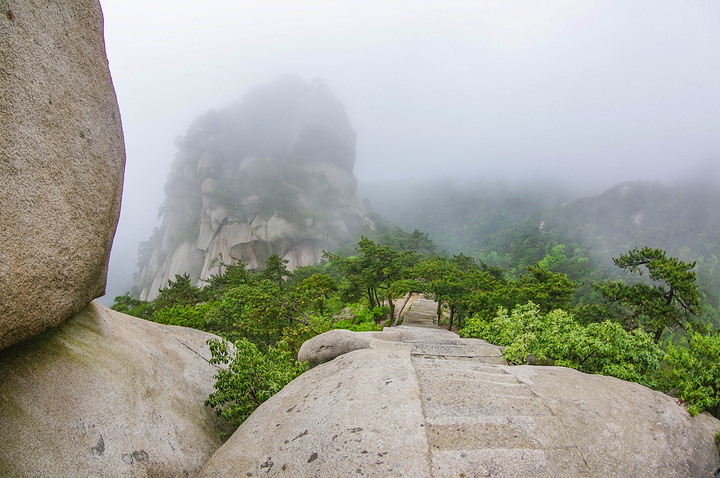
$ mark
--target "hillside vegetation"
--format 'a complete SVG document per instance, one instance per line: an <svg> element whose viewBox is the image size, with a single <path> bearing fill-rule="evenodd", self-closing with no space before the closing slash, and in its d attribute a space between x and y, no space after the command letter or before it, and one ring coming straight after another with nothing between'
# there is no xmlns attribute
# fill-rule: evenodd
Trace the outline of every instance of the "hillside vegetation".
<svg viewBox="0 0 720 478"><path fill-rule="evenodd" d="M214 275L204 289L192 285L187 275L179 275L150 302L136 300L128 294L117 298L113 309L162 323L187 326L210 331L235 344L233 349L221 342L211 344L215 361L228 364L230 369L217 374L216 392L206 402L234 424L240 424L256 406L305 369L294 360L302 342L329 329L376 330L396 319L392 299L420 291L437 299L441 305L437 316L450 328L457 327L463 336L483 338L504 347L508 362L564 365L589 373L599 373L637 382L666 392L675 388L681 399L687 401L693 414L706 409L717 414L720 401L720 378L716 369L720 359L720 333L700 317L701 301L694 265L669 256L663 250L648 248L634 249L616 258L615 264L636 280L601 281L591 286L594 293L584 302L576 298L581 288L564 273L550 270L554 263L546 258L514 274L461 253L448 258L423 252L434 247L425 234L387 230L378 241L362 237L352 255L326 254L324 263L288 272L285 260L271 254L261 272L247 271L244 264L223 265L223 275ZM649 275L651 282L639 280Z"/></svg>
<svg viewBox="0 0 720 478"><path fill-rule="evenodd" d="M498 266L515 278L532 265L539 264L546 269L568 275L579 287L575 297L576 303L593 303L600 299L591 282L620 278L634 280L626 272L614 266L612 259L634 248L650 247L666 251L668 255L695 264L699 287L704 306L701 314L705 322L717 328L720 324L720 238L720 187L714 182L690 180L669 185L656 182L629 182L619 184L598 195L581 198L577 188L556 184L541 184L523 187L494 183L477 183L461 186L451 182L422 187L427 194L415 194L419 187L395 187L362 184L361 193L369 196L376 211L406 229L416 228L426 232L439 248L450 254L464 253L492 266Z"/></svg>

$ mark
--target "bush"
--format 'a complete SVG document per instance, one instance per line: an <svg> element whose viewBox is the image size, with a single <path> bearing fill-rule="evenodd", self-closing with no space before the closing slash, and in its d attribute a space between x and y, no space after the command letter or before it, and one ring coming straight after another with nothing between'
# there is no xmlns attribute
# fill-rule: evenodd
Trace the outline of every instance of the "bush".
<svg viewBox="0 0 720 478"><path fill-rule="evenodd" d="M512 364L527 363L528 354L533 354L540 363L569 367L588 373L597 373L640 383L647 386L654 385L653 373L658 369L663 354L650 335L639 329L628 333L619 324L609 321L582 326L567 312L559 309L543 315L535 304L531 302L514 309L509 315L506 309L500 309L496 317L488 321L476 316L469 319L460 333L463 337L473 337L483 339L497 345L505 347L504 356Z"/></svg>
<svg viewBox="0 0 720 478"><path fill-rule="evenodd" d="M165 307L155 312L153 321L162 324L189 327L201 330L205 330L207 313L215 307L215 303L205 303L196 305L175 305L171 307Z"/></svg>
<svg viewBox="0 0 720 478"><path fill-rule="evenodd" d="M227 365L215 374L215 392L211 393L204 405L214 407L217 415L228 421L232 426L237 427L261 404L278 392L287 384L306 370L306 365L296 361L285 342L278 343L276 347L268 347L267 353L263 353L252 343L244 338L231 345L227 341L208 340L212 356L211 363Z"/></svg>
<svg viewBox="0 0 720 478"><path fill-rule="evenodd" d="M710 335L705 335L695 332L689 337L689 348L677 347L672 344L668 345L666 359L673 367L671 374L676 382L680 398L689 405L688 411L693 415L706 410L718 417L720 410L720 331Z"/></svg>
<svg viewBox="0 0 720 478"><path fill-rule="evenodd" d="M383 317L383 310L381 307L377 307L370 309L359 304L351 304L349 308L355 317L346 319L342 319L336 322L332 326L333 329L345 329L358 332L367 331L381 331L382 327L377 322L377 317Z"/></svg>
<svg viewBox="0 0 720 478"><path fill-rule="evenodd" d="M309 318L308 325L304 325L294 324L283 329L283 339L287 344L290 351L296 356L304 342L314 337L331 329L331 320L323 316L311 315Z"/></svg>
<svg viewBox="0 0 720 478"><path fill-rule="evenodd" d="M129 315L145 319L146 320L151 320L155 311L155 307L153 303L133 298L129 292L128 292L123 295L115 297L113 305L109 308L113 310Z"/></svg>

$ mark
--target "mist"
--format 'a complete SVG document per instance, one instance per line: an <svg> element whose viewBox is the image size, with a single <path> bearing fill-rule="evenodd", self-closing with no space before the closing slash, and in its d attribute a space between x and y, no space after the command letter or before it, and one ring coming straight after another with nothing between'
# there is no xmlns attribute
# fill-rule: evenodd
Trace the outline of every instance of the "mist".
<svg viewBox="0 0 720 478"><path fill-rule="evenodd" d="M110 267L110 276L127 278L107 294L111 296L129 288L138 242L147 239L157 222L157 211L164 198L163 187L176 151L174 139L184 134L194 118L242 98L251 88L290 72L308 80L320 78L344 105L357 136L355 172L359 182L427 182L442 178L465 183L497 181L507 185L557 182L594 193L622 181L647 180L673 181L685 177L708 177L704 168L720 163L720 48L720 4L714 1L555 1L405 2L267 2L103 0L107 53L123 121L127 158L123 204Z"/></svg>

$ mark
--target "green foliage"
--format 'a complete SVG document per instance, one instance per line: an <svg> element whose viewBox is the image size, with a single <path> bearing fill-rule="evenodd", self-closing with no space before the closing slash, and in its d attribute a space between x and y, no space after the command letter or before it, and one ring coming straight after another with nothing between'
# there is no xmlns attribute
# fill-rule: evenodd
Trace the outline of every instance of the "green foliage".
<svg viewBox="0 0 720 478"><path fill-rule="evenodd" d="M208 311L207 324L207 330L217 334L229 340L234 341L244 338L252 342L263 350L281 340L284 328L291 325L291 320L285 307L284 298L279 285L267 279L263 279L251 284L242 284L227 291L217 303L215 307Z"/></svg>
<svg viewBox="0 0 720 478"><path fill-rule="evenodd" d="M358 332L369 331L381 331L382 327L377 322L378 319L383 317L385 311L380 307L375 307L370 309L360 304L352 304L348 307L353 315L353 318L342 319L332 324L332 329L345 329Z"/></svg>
<svg viewBox="0 0 720 478"><path fill-rule="evenodd" d="M693 268L695 264L667 257L663 251L647 248L633 250L617 259L616 264L631 274L648 274L650 282L637 280L629 284L619 281L594 286L612 302L611 306L590 302L572 306L578 286L567 274L579 274L589 262L578 249L566 244L536 241L539 260L522 274L512 273L460 253L450 258L422 256L412 250L402 251L364 237L359 241L355 256L326 255L328 262L290 274L282 258L271 254L262 272L250 274L242 263L221 266L225 274L211 277L204 289L192 286L189 275L177 275L152 303L135 300L128 294L116 298L115 309L167 324L187 326L209 331L238 344L239 355L230 357L227 346L215 345L216 360L236 361L248 370L256 362L259 375L271 375L266 359L285 361L282 370L294 369L279 351L293 358L304 341L327 330L341 328L357 331L381 331L381 320L392 316L391 300L411 292L423 292L437 299L450 310L450 328L456 320L463 336L481 338L505 348L504 355L510 363L525 363L531 356L540 363L566 366L590 373L599 373L665 389L678 386L693 413L706 408L717 413L718 353L717 336L674 336L665 361L660 361L665 354L656 343L659 330L687 325L689 316L699 311L700 300ZM269 385L256 393L242 392L226 414L230 420L240 421L276 388ZM218 390L213 399L221 400L222 381L241 386L228 376L218 375ZM633 318L640 326L607 320L613 312L624 318ZM332 320L350 302L351 315L336 321ZM420 233L403 237L406 241L414 237L420 245L428 238ZM243 384L253 383L244 375L239 375Z"/></svg>
<svg viewBox="0 0 720 478"><path fill-rule="evenodd" d="M413 270L413 274L417 277L421 285L420 291L430 294L437 301L441 303L446 302L450 308L450 318L448 324L448 330L452 329L456 312L467 309L468 297L476 287L479 272L474 266L474 262L465 256L457 256L452 259L436 258L420 262ZM438 311L438 324L441 319L440 311Z"/></svg>
<svg viewBox="0 0 720 478"><path fill-rule="evenodd" d="M654 340L658 343L665 328L684 328L692 315L698 315L701 310L699 291L697 287L694 268L696 264L683 262L676 258L666 256L664 251L646 247L642 249L635 249L613 260L618 267L640 275L648 273L651 283L641 282L629 284L619 280L596 284L596 289L604 296L607 301L617 306L616 314L624 319L629 328L642 327L654 335Z"/></svg>
<svg viewBox="0 0 720 478"><path fill-rule="evenodd" d="M324 261L317 265L302 266L295 269L292 273L292 275L287 278L286 283L290 286L297 286L299 283L315 274L328 275L335 281L339 280L340 276L332 270L328 262Z"/></svg>
<svg viewBox="0 0 720 478"><path fill-rule="evenodd" d="M287 259L282 259L276 254L271 254L266 261L265 267L259 274L260 279L266 279L276 284L280 287L284 286L286 277L291 275L286 266L289 262Z"/></svg>
<svg viewBox="0 0 720 478"><path fill-rule="evenodd" d="M225 366L227 368L220 368L216 374L215 392L211 393L204 405L215 408L217 415L225 419L233 426L239 426L258 406L278 392L287 384L306 370L306 365L295 360L286 343L280 342L263 353L250 341L242 339L231 345L227 341L208 340L212 356L211 363Z"/></svg>
<svg viewBox="0 0 720 478"><path fill-rule="evenodd" d="M487 269L482 270L474 274L474 280L469 287L473 290L467 297L467 311L469 315L477 315L486 319L491 319L500 307L510 310L531 301L537 305L542 313L547 313L556 309L569 310L572 302L573 295L576 289L576 284L568 279L566 275L545 270L537 266L530 266L527 272L514 281L506 281Z"/></svg>
<svg viewBox="0 0 720 478"><path fill-rule="evenodd" d="M635 247L646 245L666 251L667 255L688 262L697 261L697 285L705 305L698 319L716 329L720 327L720 208L709 206L720 203L720 189L710 176L708 182L688 181L664 185L658 182L625 182L600 194L588 196L587 188L578 189L573 185L544 184L535 182L525 189L496 183L475 184L471 187L445 182L423 185L423 195L417 196L418 185L407 184L363 193L372 199L374 208L387 217L397 218L397 225L409 229L416 228L428 232L439 248L452 253L465 252L492 266L503 267L508 279L515 278L529 266L537 264L544 269L565 274L579 286L573 304L597 305L603 297L591 284L622 277L633 283L632 274L619 274L611 259Z"/></svg>
<svg viewBox="0 0 720 478"><path fill-rule="evenodd" d="M301 305L307 304L315 313L322 315L326 309L325 303L329 299L331 294L339 289L335 281L329 274L318 274L316 273L301 281L297 286L297 290Z"/></svg>
<svg viewBox="0 0 720 478"><path fill-rule="evenodd" d="M398 251L411 251L424 256L432 256L437 254L437 248L433 241L429 238L428 234L421 232L415 228L412 233L408 233L399 228L393 229L388 229L379 234L377 241L381 246L387 246Z"/></svg>
<svg viewBox="0 0 720 478"><path fill-rule="evenodd" d="M218 275L212 275L205 288L204 291L208 296L218 298L228 290L241 285L247 285L252 279L250 274L246 269L246 264L239 261L234 264L227 264L221 263L220 265L223 272Z"/></svg>
<svg viewBox="0 0 720 478"><path fill-rule="evenodd" d="M335 254L325 254L331 263L344 275L344 280L340 284L340 290L348 299L364 294L371 308L379 305L384 298L391 299L388 293L393 282L405 278L403 274L408 270L407 266L415 261L416 256L412 251L399 252L388 246L381 246L368 238L362 237L358 244L357 251L360 255L346 258Z"/></svg>
<svg viewBox="0 0 720 478"><path fill-rule="evenodd" d="M168 307L163 308L155 312L154 317L154 321L161 324L189 327L201 330L206 330L206 319L208 312L215 307L215 303L210 302L196 305L184 305L178 304Z"/></svg>
<svg viewBox="0 0 720 478"><path fill-rule="evenodd" d="M125 314L141 318L148 320L152 319L155 309L154 304L151 302L143 301L132 297L129 292L115 298L111 309Z"/></svg>
<svg viewBox="0 0 720 478"><path fill-rule="evenodd" d="M521 276L519 280L512 286L513 291L508 291L507 294L518 298L519 302L533 301L539 308L541 312L546 313L556 309L568 309L571 305L576 286L565 274L560 273L556 273L543 269L539 266L529 266L527 274Z"/></svg>
<svg viewBox="0 0 720 478"><path fill-rule="evenodd" d="M689 337L688 347L680 347L670 344L667 349L666 360L673 366L672 375L676 381L680 396L689 406L689 412L694 415L706 409L718 418L720 410L720 331L708 336L694 331Z"/></svg>
<svg viewBox="0 0 720 478"><path fill-rule="evenodd" d="M283 329L283 340L288 346L293 355L296 356L304 342L320 334L331 330L331 319L323 315L309 315L307 325L299 324L295 323Z"/></svg>
<svg viewBox="0 0 720 478"><path fill-rule="evenodd" d="M189 274L175 275L175 281L169 280L166 288L160 289L159 296L155 299L154 304L156 311L165 307L171 307L175 305L189 305L199 303L204 297L203 291L199 288L192 285Z"/></svg>
<svg viewBox="0 0 720 478"><path fill-rule="evenodd" d="M492 320L484 320L477 316L468 319L466 327L461 331L461 336L480 338L505 347L504 356L512 364L526 363L530 353L541 363L551 364L573 368L588 373L597 373L652 386L654 382L653 373L658 369L663 353L648 334L640 330L628 332L615 322L609 321L582 326L567 312L560 309L543 314L537 305L531 303L515 308L510 314L502 308Z"/></svg>

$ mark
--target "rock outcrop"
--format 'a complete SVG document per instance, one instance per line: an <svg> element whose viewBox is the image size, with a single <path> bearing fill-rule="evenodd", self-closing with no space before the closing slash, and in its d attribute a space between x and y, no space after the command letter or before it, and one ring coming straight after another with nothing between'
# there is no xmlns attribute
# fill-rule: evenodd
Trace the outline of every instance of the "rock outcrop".
<svg viewBox="0 0 720 478"><path fill-rule="evenodd" d="M97 0L51 2L0 0L0 249L0 477L161 477L194 476L220 444L220 433L228 430L203 402L213 389L215 366L210 364L207 339L214 336L190 329L164 326L115 313L91 301L104 293L107 263L119 213L124 164L124 147L119 113L104 51L102 14Z"/></svg>
<svg viewBox="0 0 720 478"><path fill-rule="evenodd" d="M380 333L362 333L359 345L372 336L369 347L352 351L306 372L262 405L213 456L200 475L207 478L238 476L344 477L349 476L398 477L451 477L466 476L574 478L578 476L607 477L644 476L683 477L710 477L720 464L714 434L720 432L720 421L706 414L693 417L671 397L639 385L600 375L590 375L562 367L503 366L499 348L481 341L465 342L446 330L400 326Z"/></svg>
<svg viewBox="0 0 720 478"><path fill-rule="evenodd" d="M213 390L215 367L209 363L210 354L206 341L212 335L191 329L160 325L120 314L93 302L77 316L35 338L0 352L0 477L163 477L194 476L220 444L220 432L225 431L219 418L202 403Z"/></svg>
<svg viewBox="0 0 720 478"><path fill-rule="evenodd" d="M372 336L368 333L358 333L342 329L332 330L312 338L303 343L298 354L298 360L302 362L308 362L310 366L315 366L327 362L352 351L362 349L370 348L372 343Z"/></svg>
<svg viewBox="0 0 720 478"><path fill-rule="evenodd" d="M0 175L0 350L61 323L81 311L91 300L104 294L108 257L119 214L125 156L120 117L104 48L102 13L97 0L81 0L70 2L50 2L2 0L0 6Z"/></svg>
<svg viewBox="0 0 720 478"><path fill-rule="evenodd" d="M289 269L318 263L324 251L331 250L356 237L359 230L372 224L356 191L356 180L353 173L356 137L343 107L322 84L305 82L289 76L253 90L241 101L219 111L211 111L196 120L185 135L177 144L179 149L165 188L167 197L162 225L143 246L139 260L141 267L138 284L141 299L152 299L177 274L189 273L194 282L222 272L222 265L241 261L253 269L262 268L269 255L275 254L289 261Z"/></svg>

